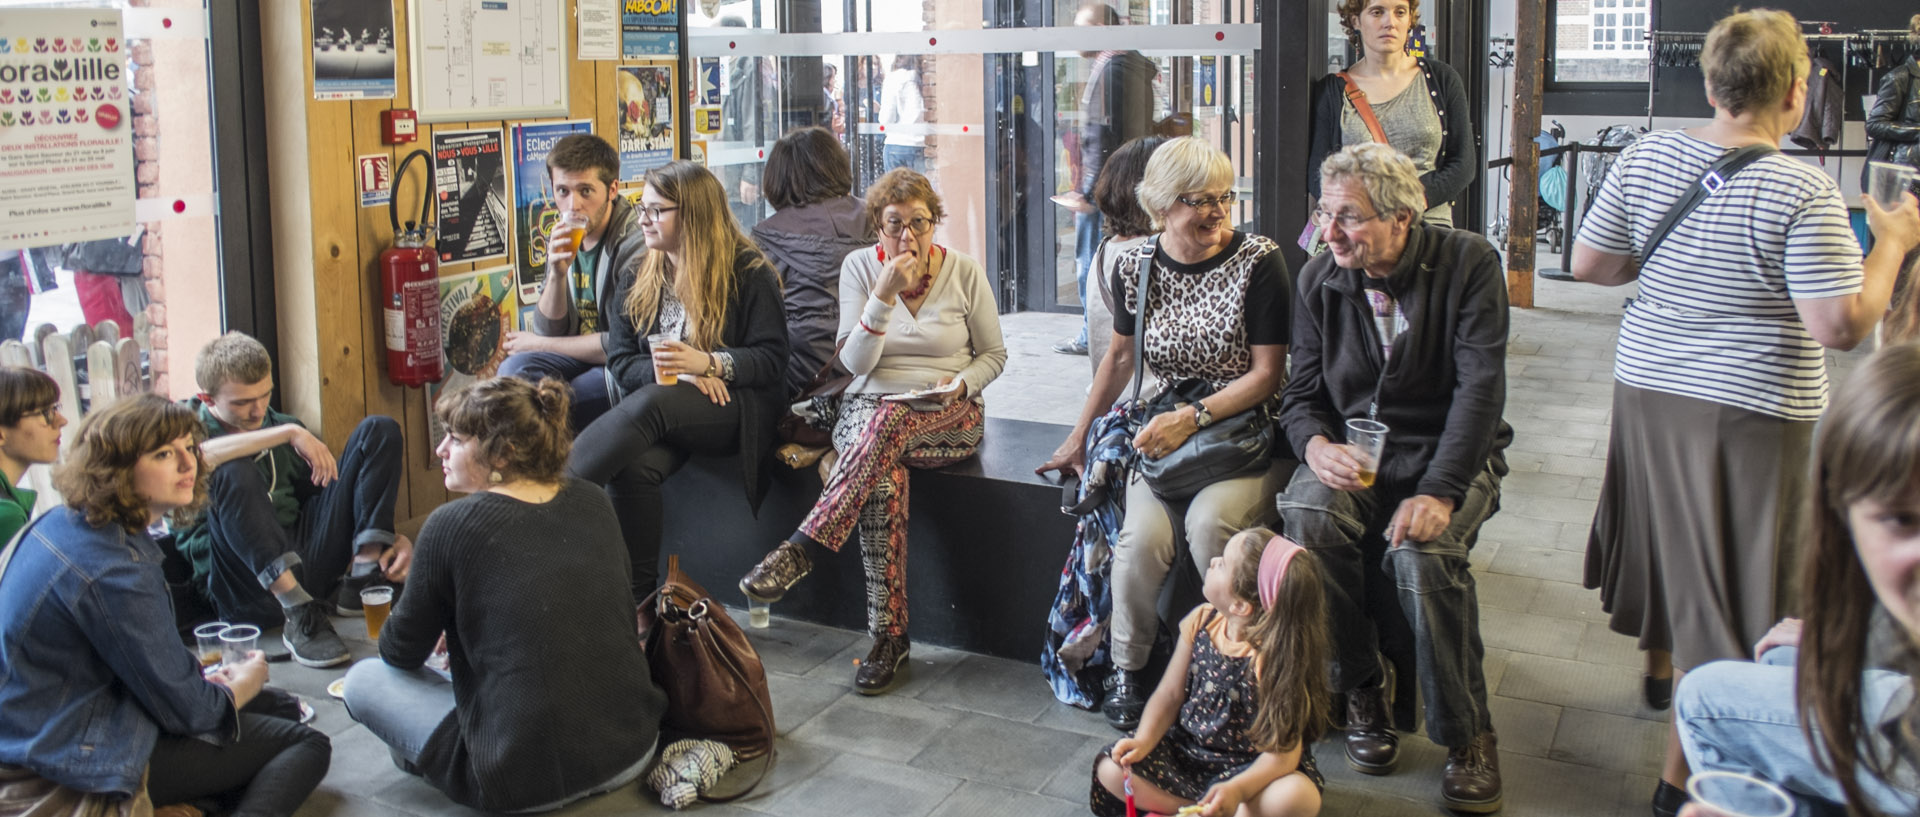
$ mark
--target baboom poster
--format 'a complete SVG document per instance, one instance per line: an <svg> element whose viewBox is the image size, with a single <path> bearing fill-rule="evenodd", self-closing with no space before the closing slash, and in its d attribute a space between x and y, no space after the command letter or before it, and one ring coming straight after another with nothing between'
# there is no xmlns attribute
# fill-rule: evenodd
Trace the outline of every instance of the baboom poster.
<svg viewBox="0 0 1920 817"><path fill-rule="evenodd" d="M91 9L0 9L0 247L0 252L97 239L123 239L135 230L135 179L127 52L120 11Z"/></svg>
<svg viewBox="0 0 1920 817"><path fill-rule="evenodd" d="M438 233L437 246L443 265L501 258L508 253L510 224L508 209L506 168L502 148L502 135L499 129L436 131L432 139L438 209Z"/></svg>
<svg viewBox="0 0 1920 817"><path fill-rule="evenodd" d="M680 0L622 0L622 53L625 58L670 57L678 55L678 28Z"/></svg>
<svg viewBox="0 0 1920 817"><path fill-rule="evenodd" d="M590 120L514 124L512 131L514 174L514 221L518 250L514 257L515 283L521 303L530 304L536 302L545 268L549 233L561 214L555 203L550 174L546 166L546 160L554 145L570 134L591 132Z"/></svg>
<svg viewBox="0 0 1920 817"><path fill-rule="evenodd" d="M619 97L617 149L620 155L622 191L635 198L640 194L640 183L647 170L672 162L675 137L673 118L673 68L669 65L621 65L617 70Z"/></svg>

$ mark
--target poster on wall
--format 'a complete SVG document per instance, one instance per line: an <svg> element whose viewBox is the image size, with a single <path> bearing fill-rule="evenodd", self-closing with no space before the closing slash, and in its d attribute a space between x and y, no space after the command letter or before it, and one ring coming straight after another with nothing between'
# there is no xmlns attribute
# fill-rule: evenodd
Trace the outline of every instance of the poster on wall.
<svg viewBox="0 0 1920 817"><path fill-rule="evenodd" d="M515 307L510 288L511 270L508 266L440 278L440 311L445 376L438 384L429 384L424 390L428 408L434 405L440 394L494 376L506 355L502 345L514 318ZM428 410L429 438L436 444L444 437L445 429L433 412Z"/></svg>
<svg viewBox="0 0 1920 817"><path fill-rule="evenodd" d="M565 116L568 109L568 27L565 0L411 0L410 26L412 98L422 123Z"/></svg>
<svg viewBox="0 0 1920 817"><path fill-rule="evenodd" d="M626 59L678 55L679 0L622 0L622 52Z"/></svg>
<svg viewBox="0 0 1920 817"><path fill-rule="evenodd" d="M514 256L515 284L521 302L530 304L537 299L545 267L549 232L561 214L554 200L551 178L545 163L555 143L571 133L591 133L590 120L513 125L512 142L514 170L514 232L518 249Z"/></svg>
<svg viewBox="0 0 1920 817"><path fill-rule="evenodd" d="M620 155L622 184L627 194L637 196L640 182L646 171L672 161L675 138L672 101L673 69L671 65L618 65L619 106L618 111L618 148Z"/></svg>
<svg viewBox="0 0 1920 817"><path fill-rule="evenodd" d="M576 9L577 36L576 49L576 60L613 60L619 58L621 31L621 12L622 0L577 0Z"/></svg>
<svg viewBox="0 0 1920 817"><path fill-rule="evenodd" d="M395 97L396 51L394 41L394 0L312 0L311 17L314 99L319 100L386 99Z"/></svg>
<svg viewBox="0 0 1920 817"><path fill-rule="evenodd" d="M0 251L98 239L123 239L135 230L135 166L126 68L128 61L119 10L0 9L0 73Z"/></svg>
<svg viewBox="0 0 1920 817"><path fill-rule="evenodd" d="M500 129L476 130L436 131L432 139L437 201L437 248L443 264L454 264L503 257L509 248L509 221L506 172Z"/></svg>

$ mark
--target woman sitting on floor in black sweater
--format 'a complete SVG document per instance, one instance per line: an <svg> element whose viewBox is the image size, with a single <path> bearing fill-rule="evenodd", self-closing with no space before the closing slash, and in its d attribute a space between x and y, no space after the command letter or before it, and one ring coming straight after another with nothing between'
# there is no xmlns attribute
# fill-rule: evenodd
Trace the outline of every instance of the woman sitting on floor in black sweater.
<svg viewBox="0 0 1920 817"><path fill-rule="evenodd" d="M550 378L535 385L505 377L478 382L440 397L434 410L448 431L437 450L448 490L473 494L433 511L419 535L409 582L379 636L380 658L360 662L347 675L345 698L350 714L391 747L397 765L424 778L460 804L490 811L544 811L632 783L651 762L665 705L636 635L627 556L612 508L600 487L561 475L569 450L567 384ZM445 674L423 667L444 632L449 664Z"/></svg>

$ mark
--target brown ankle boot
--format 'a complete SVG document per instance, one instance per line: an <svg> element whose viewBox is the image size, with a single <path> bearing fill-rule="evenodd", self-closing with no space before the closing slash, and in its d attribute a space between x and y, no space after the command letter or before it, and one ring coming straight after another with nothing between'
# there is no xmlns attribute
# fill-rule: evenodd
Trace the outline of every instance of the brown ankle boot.
<svg viewBox="0 0 1920 817"><path fill-rule="evenodd" d="M877 695L891 690L900 679L900 671L909 659L910 641L905 634L896 636L886 635L876 636L872 648L857 670L855 679L856 691L864 695Z"/></svg>
<svg viewBox="0 0 1920 817"><path fill-rule="evenodd" d="M1442 794L1445 807L1455 811L1480 814L1494 812L1501 808L1501 783L1497 753L1497 740L1493 731L1489 729L1464 746L1450 748L1442 780Z"/></svg>
<svg viewBox="0 0 1920 817"><path fill-rule="evenodd" d="M753 600L771 604L783 598L786 591L811 571L811 563L801 545L783 541L740 581L739 586L743 593Z"/></svg>
<svg viewBox="0 0 1920 817"><path fill-rule="evenodd" d="M1383 775L1391 773L1397 765L1398 754L1397 737L1392 728L1388 686L1384 682L1379 686L1354 689L1347 694L1348 712L1346 732L1346 754L1350 767L1362 773L1372 775Z"/></svg>

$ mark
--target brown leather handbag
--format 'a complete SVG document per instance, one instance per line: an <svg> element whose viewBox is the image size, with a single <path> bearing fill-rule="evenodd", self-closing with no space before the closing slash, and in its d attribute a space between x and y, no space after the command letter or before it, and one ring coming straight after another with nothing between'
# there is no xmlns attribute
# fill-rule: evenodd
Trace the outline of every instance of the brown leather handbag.
<svg viewBox="0 0 1920 817"><path fill-rule="evenodd" d="M760 776L744 789L719 798L702 797L714 801L734 799L749 792L771 768L775 728L770 693L762 661L740 627L711 596L680 569L677 556L670 556L664 584L641 605L640 618L652 679L666 692L668 705L663 720L661 746L682 738L711 739L726 743L743 765L759 760Z"/></svg>

